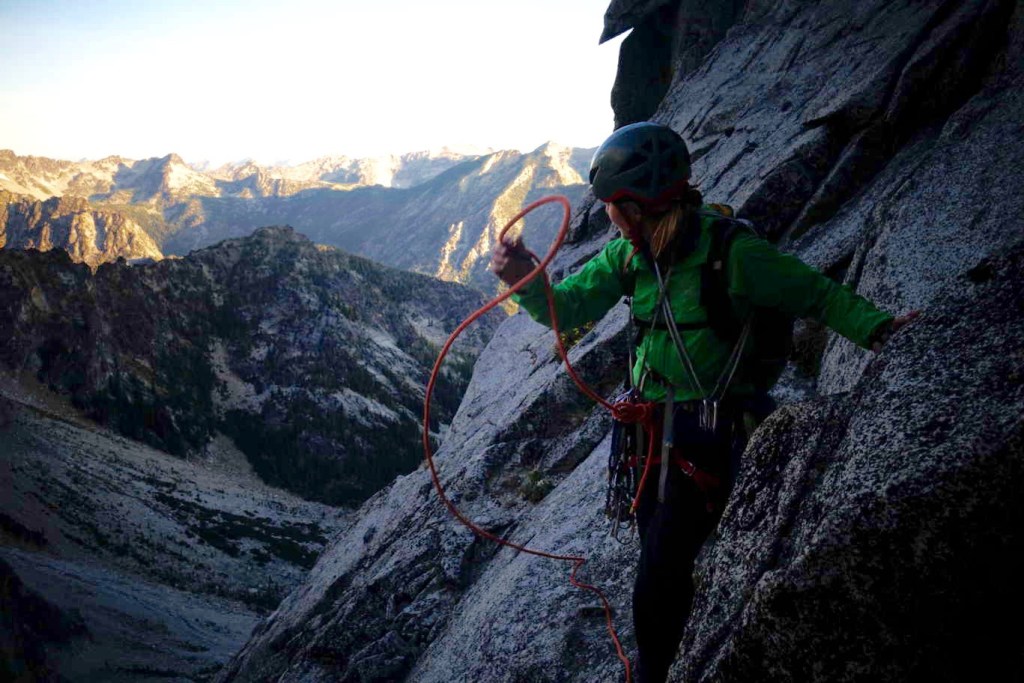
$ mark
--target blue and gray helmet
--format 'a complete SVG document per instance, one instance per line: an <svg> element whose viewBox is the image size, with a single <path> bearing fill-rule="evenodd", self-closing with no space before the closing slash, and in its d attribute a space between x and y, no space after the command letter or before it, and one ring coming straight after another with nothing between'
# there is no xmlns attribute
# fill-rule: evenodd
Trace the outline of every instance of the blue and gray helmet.
<svg viewBox="0 0 1024 683"><path fill-rule="evenodd" d="M691 170L688 149L680 135L667 126L648 122L629 124L617 130L603 142L596 152L591 163L589 177L595 196L603 202L614 202L626 199L634 201L647 208L656 208L679 196L687 189Z"/></svg>

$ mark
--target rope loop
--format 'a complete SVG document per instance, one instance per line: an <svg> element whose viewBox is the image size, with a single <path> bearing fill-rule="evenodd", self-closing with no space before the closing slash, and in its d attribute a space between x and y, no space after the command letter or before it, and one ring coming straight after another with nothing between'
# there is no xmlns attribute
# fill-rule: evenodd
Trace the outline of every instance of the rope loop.
<svg viewBox="0 0 1024 683"><path fill-rule="evenodd" d="M430 412L432 395L444 360L456 338L473 322L526 286L529 281L540 276L544 282L557 349L569 375L583 393L605 408L612 409L612 405L587 386L577 375L571 365L559 332L553 294L545 269L554 257L567 235L571 210L568 199L558 194L539 199L526 207L510 220L499 233L499 240L503 239L507 231L527 214L545 203L560 203L564 211L563 221L554 242L543 259L529 253L536 264L534 270L465 319L451 334L439 352L425 390L422 438L425 459L435 488L442 503L455 518L480 537L530 555L573 563L569 581L573 586L594 593L601 602L605 614L606 626L619 659L624 666L626 683L632 683L631 665L619 639L612 620L612 607L602 592L596 587L578 580L575 574L587 562L585 557L556 554L527 547L497 536L476 525L459 510L445 493L434 462L430 439Z"/></svg>

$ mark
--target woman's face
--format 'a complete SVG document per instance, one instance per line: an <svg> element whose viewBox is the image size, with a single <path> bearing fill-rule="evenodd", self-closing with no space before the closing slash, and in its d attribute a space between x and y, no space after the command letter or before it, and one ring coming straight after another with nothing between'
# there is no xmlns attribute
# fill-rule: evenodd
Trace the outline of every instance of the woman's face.
<svg viewBox="0 0 1024 683"><path fill-rule="evenodd" d="M613 224L619 229L620 233L623 237L628 237L631 231L641 226L642 214L639 207L634 202L610 203L605 204L606 213Z"/></svg>

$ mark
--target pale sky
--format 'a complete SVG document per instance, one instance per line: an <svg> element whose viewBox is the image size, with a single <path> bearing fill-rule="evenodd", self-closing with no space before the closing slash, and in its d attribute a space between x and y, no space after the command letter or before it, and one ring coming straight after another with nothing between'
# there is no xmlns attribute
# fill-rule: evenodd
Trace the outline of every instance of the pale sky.
<svg viewBox="0 0 1024 683"><path fill-rule="evenodd" d="M137 159L177 153L190 162L222 162L251 158L262 163L299 162L327 155L371 156L453 146L532 149L549 140L582 147L596 146L613 128L609 102L621 38L598 46L607 0L314 0L220 2L197 0L0 0L0 149L62 159L95 159L114 154Z"/></svg>

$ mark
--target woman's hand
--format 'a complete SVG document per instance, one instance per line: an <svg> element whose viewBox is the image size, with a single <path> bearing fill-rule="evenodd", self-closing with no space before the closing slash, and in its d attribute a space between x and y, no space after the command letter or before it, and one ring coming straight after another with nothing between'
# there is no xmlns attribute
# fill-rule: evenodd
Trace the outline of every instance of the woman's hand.
<svg viewBox="0 0 1024 683"><path fill-rule="evenodd" d="M912 311L906 315L896 318L888 325L881 328L874 336L874 340L872 341L871 350L876 353L880 352L884 346L897 331L914 320L920 315L920 311Z"/></svg>
<svg viewBox="0 0 1024 683"><path fill-rule="evenodd" d="M513 286L533 270L535 266L524 245L519 238L505 238L496 245L494 250L489 268L499 279L509 286Z"/></svg>

